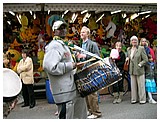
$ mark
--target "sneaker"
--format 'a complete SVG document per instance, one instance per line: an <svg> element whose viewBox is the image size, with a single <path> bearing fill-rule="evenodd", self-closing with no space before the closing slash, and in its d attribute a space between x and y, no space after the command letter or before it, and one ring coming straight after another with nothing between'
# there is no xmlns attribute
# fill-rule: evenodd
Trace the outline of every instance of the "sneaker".
<svg viewBox="0 0 160 122"><path fill-rule="evenodd" d="M147 102L145 101L140 101L140 104L145 104Z"/></svg>
<svg viewBox="0 0 160 122"><path fill-rule="evenodd" d="M158 103L153 99L152 99L148 101L150 102L148 103L154 104Z"/></svg>
<svg viewBox="0 0 160 122"><path fill-rule="evenodd" d="M117 103L119 103L123 101L121 100L123 99L119 98L117 99Z"/></svg>
<svg viewBox="0 0 160 122"><path fill-rule="evenodd" d="M91 114L88 110L87 112L87 116L90 116Z"/></svg>
<svg viewBox="0 0 160 122"><path fill-rule="evenodd" d="M56 111L55 114L55 116L58 116L58 111Z"/></svg>
<svg viewBox="0 0 160 122"><path fill-rule="evenodd" d="M91 114L93 115L88 116L87 119L94 119L98 118L98 116Z"/></svg>
<svg viewBox="0 0 160 122"><path fill-rule="evenodd" d="M131 101L131 104L133 104L137 103L137 101Z"/></svg>
<svg viewBox="0 0 160 122"><path fill-rule="evenodd" d="M116 99L118 98L114 99L113 104L116 104L118 99Z"/></svg>

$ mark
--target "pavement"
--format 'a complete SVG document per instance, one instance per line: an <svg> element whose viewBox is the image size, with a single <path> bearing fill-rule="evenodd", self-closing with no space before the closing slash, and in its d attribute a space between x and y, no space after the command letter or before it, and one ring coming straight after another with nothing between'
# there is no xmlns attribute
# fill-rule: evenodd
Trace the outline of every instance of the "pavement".
<svg viewBox="0 0 160 122"><path fill-rule="evenodd" d="M100 98L100 102L99 104L100 110L102 113L102 117L98 118L99 119L157 119L157 104L151 104L147 102L146 104L138 104L140 103L132 104L130 102L130 92L128 92L123 98L123 99L122 103L118 104L114 104L112 103L113 99L113 97L109 95L101 95ZM48 99L37 99L36 101L36 105L34 108L30 109L28 107L22 108L21 105L23 104L20 104L16 105L15 110L14 108L6 119L57 119L57 116L54 115L57 109L55 104L49 104L47 100ZM156 100L157 100L157 96L156 94L152 97Z"/></svg>

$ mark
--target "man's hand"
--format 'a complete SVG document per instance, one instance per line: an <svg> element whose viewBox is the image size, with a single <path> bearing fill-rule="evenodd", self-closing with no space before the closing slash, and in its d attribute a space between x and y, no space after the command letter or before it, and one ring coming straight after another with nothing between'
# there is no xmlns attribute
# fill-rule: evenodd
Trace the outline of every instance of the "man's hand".
<svg viewBox="0 0 160 122"><path fill-rule="evenodd" d="M82 54L78 52L76 56L79 60L81 58L86 58L86 54Z"/></svg>

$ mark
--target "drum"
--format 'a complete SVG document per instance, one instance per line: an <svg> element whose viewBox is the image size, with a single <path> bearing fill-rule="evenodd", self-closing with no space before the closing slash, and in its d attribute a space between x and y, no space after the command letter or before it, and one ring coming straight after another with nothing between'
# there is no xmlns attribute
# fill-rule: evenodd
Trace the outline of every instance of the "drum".
<svg viewBox="0 0 160 122"><path fill-rule="evenodd" d="M82 97L84 97L101 89L105 87L108 87L114 84L120 80L122 79L122 73L121 75L120 71L113 60L110 58L105 58L104 61L98 61L90 65L84 69L75 74L75 83L78 91Z"/></svg>
<svg viewBox="0 0 160 122"><path fill-rule="evenodd" d="M22 86L21 80L17 74L12 70L7 68L3 68L3 97L13 97L20 93Z"/></svg>

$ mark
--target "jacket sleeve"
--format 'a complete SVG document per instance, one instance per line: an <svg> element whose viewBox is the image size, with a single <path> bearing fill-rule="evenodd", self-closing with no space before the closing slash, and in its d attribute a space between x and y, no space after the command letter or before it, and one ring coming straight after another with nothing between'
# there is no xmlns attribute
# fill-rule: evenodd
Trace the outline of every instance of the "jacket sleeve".
<svg viewBox="0 0 160 122"><path fill-rule="evenodd" d="M100 56L99 48L98 47L96 43L94 42L92 42L90 46L91 46L89 52L90 52L99 56ZM88 55L87 55L86 59L88 60L89 59L93 57Z"/></svg>
<svg viewBox="0 0 160 122"><path fill-rule="evenodd" d="M148 62L148 58L146 53L144 47L141 48L141 53L142 61L138 63L141 65L142 66L143 66Z"/></svg>
<svg viewBox="0 0 160 122"><path fill-rule="evenodd" d="M31 70L33 63L32 64L32 59L31 58L27 58L25 62L25 65L22 65L22 62L23 58L17 67L17 71L18 73L25 72Z"/></svg>
<svg viewBox="0 0 160 122"><path fill-rule="evenodd" d="M44 56L43 65L44 70L53 75L63 75L63 74L72 70L73 70L73 66L72 62L61 62L63 54L59 52L59 51L55 49L52 49L47 52L46 53Z"/></svg>
<svg viewBox="0 0 160 122"><path fill-rule="evenodd" d="M23 71L20 69L21 65L21 60L18 64L17 69L17 73L19 74Z"/></svg>

